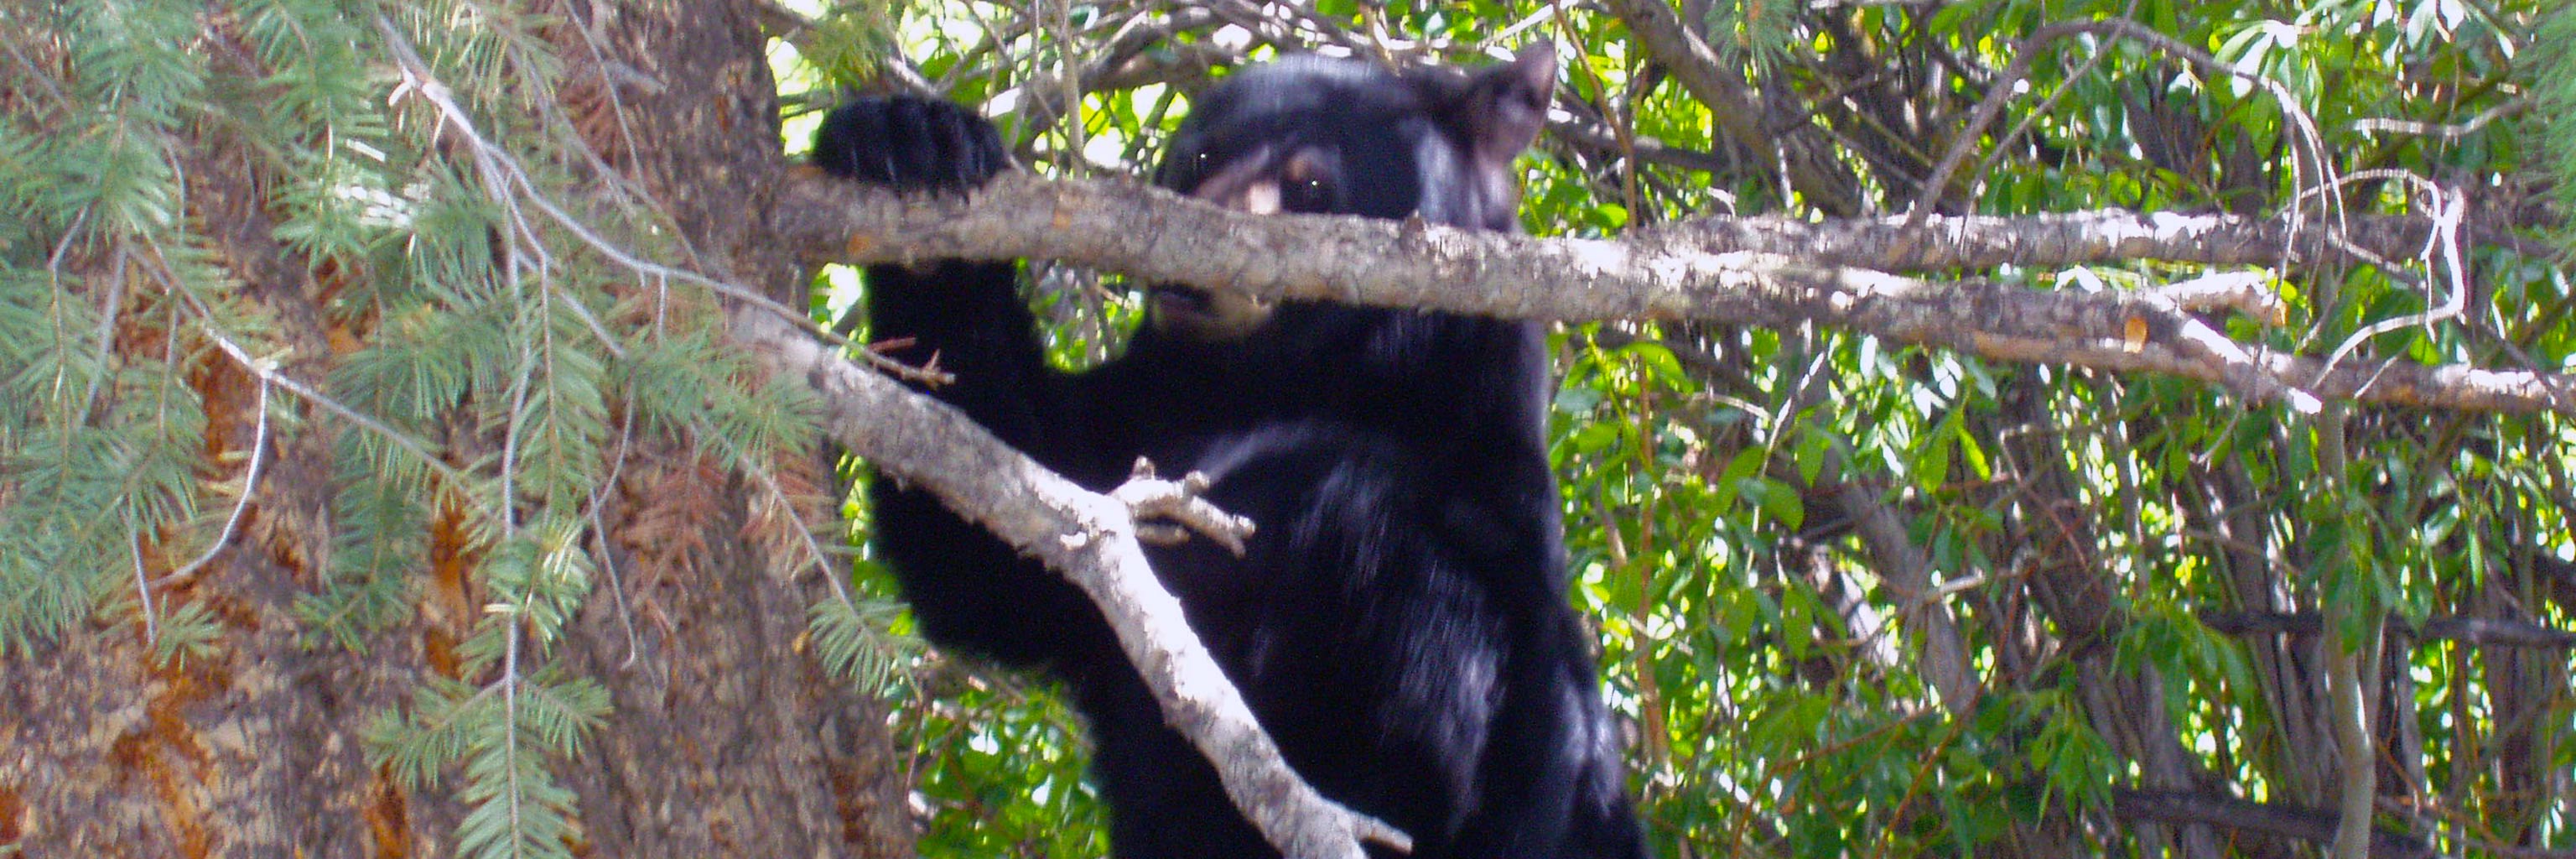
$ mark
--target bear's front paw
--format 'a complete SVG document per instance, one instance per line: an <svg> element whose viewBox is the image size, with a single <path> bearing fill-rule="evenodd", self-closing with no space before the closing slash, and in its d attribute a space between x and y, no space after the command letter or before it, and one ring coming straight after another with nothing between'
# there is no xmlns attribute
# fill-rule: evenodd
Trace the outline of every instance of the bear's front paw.
<svg viewBox="0 0 2576 859"><path fill-rule="evenodd" d="M865 98L838 108L828 115L817 135L812 157L815 164L832 175L909 191L962 192L978 186L1011 165L995 127L985 118L955 103L906 96Z"/></svg>

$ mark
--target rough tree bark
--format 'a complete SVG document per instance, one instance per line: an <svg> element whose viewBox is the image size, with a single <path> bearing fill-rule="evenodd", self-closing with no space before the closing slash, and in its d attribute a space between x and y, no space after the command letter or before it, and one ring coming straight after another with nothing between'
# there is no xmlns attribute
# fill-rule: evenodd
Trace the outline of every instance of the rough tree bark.
<svg viewBox="0 0 2576 859"><path fill-rule="evenodd" d="M904 785L879 702L857 696L827 676L804 646L808 606L830 592L818 575L783 582L766 571L778 565L745 540L742 518L756 487L693 463L678 440L661 440L627 466L625 514L641 514L672 490L703 492L720 515L695 523L703 557L665 556L677 569L645 567L634 596L659 602L673 623L638 640L617 617L619 596L602 592L591 600L567 654L578 668L611 684L617 715L570 772L597 856L903 856L911 853ZM691 263L801 307L805 269L778 251L759 196L783 173L774 86L752 4L632 2L594 6L599 54L568 48L563 56L598 60L566 77L595 84L566 98L595 100L572 111L612 109L625 126L601 125L588 142L660 200L697 256ZM828 465L816 459L779 465L809 487L829 485ZM620 546L647 558L662 546Z"/></svg>
<svg viewBox="0 0 2576 859"><path fill-rule="evenodd" d="M2279 317L2278 303L2262 276L2240 272L2141 290L2042 289L1985 279L1924 279L1764 252L1718 251L1766 231L1727 221L1647 232L1615 241L1479 233L1420 223L1323 216L1259 216L1230 211L1135 184L1051 180L1007 172L966 197L899 197L891 192L854 190L815 175L788 188L778 234L795 251L817 261L872 262L940 257L1057 259L1162 280L1238 289L1259 296L1310 298L1541 320L1676 319L1782 328L1815 324L2011 361L2166 374L2217 383L2254 402L2286 401L2306 413L2328 398L2465 410L2576 412L2576 380L2564 374L2285 354L2234 340L2201 315L2232 310L2268 323ZM1843 221L1805 232L1847 256L1876 252L1888 270L1916 260L1974 257L1996 243L2049 245L2052 259L2091 249L2100 259L2232 257L2246 241L2282 234L2255 221L2043 216L2007 228L1994 219L1957 219L1941 231L1905 236L1874 220ZM1923 253L1917 244L1961 244L1951 253ZM2075 238L2088 225L2104 232Z"/></svg>
<svg viewBox="0 0 2576 859"><path fill-rule="evenodd" d="M367 761L363 731L429 677L455 674L455 646L480 613L465 540L450 521L436 528L408 618L372 633L362 653L311 641L292 604L317 586L332 549L330 510L334 433L348 431L305 401L295 427L257 424L258 377L218 351L190 363L189 383L207 398L203 474L236 481L256 453L264 468L232 540L192 574L162 579L190 560L148 540L135 547L137 574L163 613L191 603L210 610L224 632L208 652L163 668L129 613L109 613L50 644L0 660L0 854L30 856L331 857L452 855L460 808L442 788L412 793ZM895 857L911 854L900 774L880 705L831 680L801 643L809 607L828 587L816 574L781 580L745 526L756 488L700 462L680 440L644 438L625 450L618 487L600 504L601 553L622 571L623 590L601 583L553 658L608 687L615 709L558 775L578 794L578 850L593 856ZM574 115L615 104L644 145L621 147L615 128L585 128L601 157L662 199L701 266L784 298L801 289L800 264L778 253L756 198L784 169L762 39L745 4L641 3L589 5L563 38L578 42L562 95ZM222 264L276 321L286 378L316 381L368 334L336 327L320 309L337 285L273 236L267 182L219 127L175 144L187 153L188 217L215 238ZM133 313L118 321L116 349L159 361L170 333ZM781 475L817 482L830 473L814 460L781 465ZM103 258L68 274L108 276ZM257 76L242 57L224 73Z"/></svg>

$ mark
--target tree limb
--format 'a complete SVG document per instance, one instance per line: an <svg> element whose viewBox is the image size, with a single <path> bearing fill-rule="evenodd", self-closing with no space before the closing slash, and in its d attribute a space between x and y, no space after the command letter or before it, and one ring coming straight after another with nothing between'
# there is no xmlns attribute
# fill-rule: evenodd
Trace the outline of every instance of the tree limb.
<svg viewBox="0 0 2576 859"><path fill-rule="evenodd" d="M2339 820L2335 812L2276 803L2262 803L2228 796L2182 791L2154 791L2119 789L2113 791L2112 814L2122 818L2172 824L2202 824L2255 832L2324 844L2332 840ZM2419 840L2403 834L2375 828L2370 833L2367 855L2373 859L2432 859L2434 852Z"/></svg>
<svg viewBox="0 0 2576 859"><path fill-rule="evenodd" d="M1213 763L1234 805L1286 856L1362 859L1361 840L1410 848L1405 834L1323 797L1294 773L1203 644L1191 633L1179 601L1155 579L1137 537L1137 524L1127 501L1084 490L993 437L962 413L840 357L809 333L773 313L746 306L730 316L735 340L757 351L776 373L805 380L827 405L823 423L835 439L891 476L935 491L948 506L1070 579L1101 607L1126 654L1163 707L1165 720ZM1138 496L1174 495L1145 486Z"/></svg>
<svg viewBox="0 0 2576 859"><path fill-rule="evenodd" d="M1754 85L1687 27L1672 6L1664 0L1604 0L1603 6L1626 23L1650 56L1662 61L1689 94L1707 106L1720 132L1748 152L1779 152L1779 165L1791 186L1812 205L1832 214L1847 215L1863 210L1857 180L1815 142L1809 123L1801 122L1785 132L1766 123L1768 115L1751 95Z"/></svg>
<svg viewBox="0 0 2576 859"><path fill-rule="evenodd" d="M2236 342L2194 314L2216 295L2238 297L2221 303L2261 312L2265 291L2257 275L2224 275L2171 295L2159 290L2045 291L1987 279L1923 280L1857 268L1817 265L1777 253L1713 252L1661 230L1621 241L1515 236L1425 224L1327 216L1261 216L1227 210L1135 184L1093 181L1051 181L1011 172L966 197L905 197L813 176L784 188L775 226L793 250L811 261L878 262L942 258L1049 258L1161 280L1235 289L1268 297L1307 298L1541 320L1690 319L1774 327L1815 324L2014 362L2063 364L2117 372L2151 371L2220 384L2255 402L2284 401L2305 412L2326 398L2471 411L2576 413L2576 379L2563 374L2425 365L2400 360L2327 362Z"/></svg>
<svg viewBox="0 0 2576 859"><path fill-rule="evenodd" d="M1211 481L1203 472L1192 471L1178 481L1159 480L1150 461L1139 458L1128 482L1108 494L1128 507L1137 522L1139 540L1149 545L1166 546L1183 544L1192 532L1210 540L1240 559L1247 551L1246 540L1256 531L1256 524L1249 518L1228 513L1202 498Z"/></svg>
<svg viewBox="0 0 2576 859"><path fill-rule="evenodd" d="M2409 626L2400 617L2392 614L2388 623L2411 638L2422 640L2449 640L2481 646L2576 649L2576 632L2554 629L2541 624L2517 620L2448 616L2428 618L2420 628ZM2215 631L2231 635L2281 634L2307 636L2321 634L2324 628L2322 614L2312 612L2202 612L2200 621Z"/></svg>
<svg viewBox="0 0 2576 859"><path fill-rule="evenodd" d="M2354 248L2384 259L2410 259L2420 256L2436 226L2431 218L2381 215L2351 216L2336 230L2311 220L2301 230L2282 220L2225 215L2113 210L2015 216L1931 215L1920 229L1906 227L1904 216L1807 221L1777 216L1703 218L1650 229L1649 234L1674 234L1669 241L1707 253L1752 252L1802 257L1816 263L1896 272L1983 268L2007 264L2029 267L2049 267L2145 260L2224 265L2273 265L2354 259ZM2481 241L2523 248L2504 223L2505 213L2495 212L2471 220Z"/></svg>

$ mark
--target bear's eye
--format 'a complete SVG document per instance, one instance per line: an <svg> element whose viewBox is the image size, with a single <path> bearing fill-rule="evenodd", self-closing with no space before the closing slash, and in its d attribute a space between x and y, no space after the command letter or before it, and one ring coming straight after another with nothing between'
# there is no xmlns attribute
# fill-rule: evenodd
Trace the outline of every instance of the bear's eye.
<svg viewBox="0 0 2576 859"><path fill-rule="evenodd" d="M1329 213L1335 206L1334 194L1328 184L1322 178L1290 178L1280 183L1281 208L1285 211L1299 213Z"/></svg>
<svg viewBox="0 0 2576 859"><path fill-rule="evenodd" d="M1298 213L1330 213L1339 210L1338 190L1330 180L1337 174L1337 160L1332 152L1321 147L1305 147L1294 152L1279 165L1278 180L1281 206L1286 211Z"/></svg>

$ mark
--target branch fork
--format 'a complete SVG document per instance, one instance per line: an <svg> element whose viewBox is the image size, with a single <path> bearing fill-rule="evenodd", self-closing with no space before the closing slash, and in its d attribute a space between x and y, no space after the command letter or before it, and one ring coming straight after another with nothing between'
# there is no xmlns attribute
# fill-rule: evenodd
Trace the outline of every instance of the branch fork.
<svg viewBox="0 0 2576 859"><path fill-rule="evenodd" d="M1192 531L1213 541L1240 559L1246 552L1245 541L1255 532L1255 523L1247 517L1230 514L1202 498L1211 481L1203 472L1191 471L1177 481L1161 480L1149 459L1139 457L1127 482L1109 493L1110 497L1126 505L1134 519L1137 539L1147 545L1165 547L1186 543Z"/></svg>

